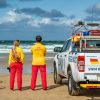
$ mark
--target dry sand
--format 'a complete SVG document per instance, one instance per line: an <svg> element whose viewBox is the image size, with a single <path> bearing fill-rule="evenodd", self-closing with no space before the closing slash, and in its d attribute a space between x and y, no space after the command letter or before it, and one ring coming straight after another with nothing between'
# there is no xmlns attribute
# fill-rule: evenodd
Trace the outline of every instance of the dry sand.
<svg viewBox="0 0 100 100"><path fill-rule="evenodd" d="M15 83L15 89L14 91L10 91L9 88L9 76L5 75L0 75L0 100L100 100L100 90L99 92L97 91L92 91L94 92L89 91L80 96L70 96L68 93L67 84L66 86L66 81L61 85L55 85L53 81L53 76L52 74L50 75L51 74L47 75L48 89L46 91L42 90L41 85L41 79L39 74L37 80L37 85L36 90L32 91L32 89L31 91L29 86L30 84L30 77L32 76L28 75L23 75L23 87L22 91L18 91L17 89L17 85Z"/></svg>
<svg viewBox="0 0 100 100"><path fill-rule="evenodd" d="M23 77L23 87L22 91L18 91L17 88L16 81L15 84L15 89L14 91L10 91L9 88L9 74L0 74L0 100L100 100L100 89L98 92L97 90L93 91L89 91L83 92L85 93L79 96L70 96L68 93L67 85L67 81L65 80L64 79L63 84L59 85L54 84L53 79L53 73L47 75L47 77L48 89L46 91L42 90L41 85L41 79L40 75L38 75L37 80L37 86L35 90L34 91L30 90L30 83L31 75L29 74L25 74L24 72ZM0 57L0 62L2 61L1 65L4 66L4 65L7 66L7 54L6 56L4 55L3 57L3 54L1 59ZM51 67L53 71L53 60L51 59L49 60L47 60L47 67ZM25 63L28 67L30 63L30 58L29 60L28 55L27 57L28 59L25 59Z"/></svg>

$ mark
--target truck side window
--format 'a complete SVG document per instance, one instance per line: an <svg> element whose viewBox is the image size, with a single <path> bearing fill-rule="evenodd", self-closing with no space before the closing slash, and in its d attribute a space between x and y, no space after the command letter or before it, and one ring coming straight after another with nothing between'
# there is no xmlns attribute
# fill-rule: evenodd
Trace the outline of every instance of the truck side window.
<svg viewBox="0 0 100 100"><path fill-rule="evenodd" d="M63 46L61 51L64 52L70 49L71 41L69 40L63 45L65 46Z"/></svg>
<svg viewBox="0 0 100 100"><path fill-rule="evenodd" d="M65 43L62 48L61 52L65 52L67 47L68 41L66 42Z"/></svg>
<svg viewBox="0 0 100 100"><path fill-rule="evenodd" d="M66 51L70 50L71 48L70 44L71 46L71 40L68 40L67 47L66 46Z"/></svg>

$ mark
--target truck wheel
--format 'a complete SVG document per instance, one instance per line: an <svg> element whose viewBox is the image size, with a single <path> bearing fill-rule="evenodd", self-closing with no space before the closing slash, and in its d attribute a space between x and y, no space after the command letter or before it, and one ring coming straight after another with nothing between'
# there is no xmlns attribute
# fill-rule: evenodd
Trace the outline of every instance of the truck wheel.
<svg viewBox="0 0 100 100"><path fill-rule="evenodd" d="M80 91L79 92L79 88L77 88L77 84L74 80L71 72L70 70L68 73L68 91L70 95L75 96L79 95Z"/></svg>
<svg viewBox="0 0 100 100"><path fill-rule="evenodd" d="M57 72L56 64L54 64L54 83L57 84L61 84L62 82L62 78L61 77Z"/></svg>

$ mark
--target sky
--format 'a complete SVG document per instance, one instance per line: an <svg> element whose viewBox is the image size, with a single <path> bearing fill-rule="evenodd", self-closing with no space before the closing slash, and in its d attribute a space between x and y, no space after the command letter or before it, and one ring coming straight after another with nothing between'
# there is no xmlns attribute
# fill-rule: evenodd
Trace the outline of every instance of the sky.
<svg viewBox="0 0 100 100"><path fill-rule="evenodd" d="M100 0L0 0L0 40L17 40L15 39L24 40L34 40L35 38L35 36L40 35L43 37L43 40L51 41L54 40L65 40L70 37L71 33L71 27L72 23L75 23L79 21L90 22L93 20L94 21L100 22Z"/></svg>

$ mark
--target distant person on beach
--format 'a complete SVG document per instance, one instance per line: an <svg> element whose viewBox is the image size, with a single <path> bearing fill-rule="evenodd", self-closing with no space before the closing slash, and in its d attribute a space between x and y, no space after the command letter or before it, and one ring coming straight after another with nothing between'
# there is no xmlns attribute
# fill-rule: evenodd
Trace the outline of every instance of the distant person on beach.
<svg viewBox="0 0 100 100"><path fill-rule="evenodd" d="M42 39L42 37L40 36L36 36L36 41L35 45L33 45L31 49L32 57L32 70L31 85L30 87L33 91L35 89L36 85L36 81L38 70L39 69L41 74L42 84L43 91L44 90L48 89L47 88L46 73L46 59L45 58L46 54L46 50L45 46L41 43Z"/></svg>
<svg viewBox="0 0 100 100"><path fill-rule="evenodd" d="M9 65L7 69L9 70L10 74L10 89L13 90L14 90L14 86L15 74L17 74L17 82L18 90L21 90L22 88L22 72L24 59L24 55L23 50L19 47L20 43L20 41L19 40L15 40L14 42L14 46L13 47L10 51L9 56L9 63L8 61Z"/></svg>

